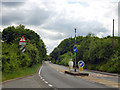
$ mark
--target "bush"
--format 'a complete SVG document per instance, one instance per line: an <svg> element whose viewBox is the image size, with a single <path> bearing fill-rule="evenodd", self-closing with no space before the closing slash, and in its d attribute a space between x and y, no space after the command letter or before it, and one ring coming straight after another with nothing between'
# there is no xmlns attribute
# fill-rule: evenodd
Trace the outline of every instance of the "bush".
<svg viewBox="0 0 120 90"><path fill-rule="evenodd" d="M3 72L8 73L8 72L10 73L15 71L19 69L19 68L30 67L31 67L36 64L41 63L44 58L46 58L46 50L45 46L43 42L39 36L38 34L31 30L27 29L26 30L24 25L20 25L16 27L12 26L6 28L2 31L2 35L4 42L2 46L2 68ZM27 44L25 46L25 52L22 52L20 49L19 43L19 39L20 39L23 34L27 42Z"/></svg>

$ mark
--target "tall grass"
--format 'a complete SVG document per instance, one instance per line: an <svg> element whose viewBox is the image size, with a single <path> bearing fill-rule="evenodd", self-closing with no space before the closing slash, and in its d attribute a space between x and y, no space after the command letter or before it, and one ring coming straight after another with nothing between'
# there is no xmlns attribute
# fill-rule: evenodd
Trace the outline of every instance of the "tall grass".
<svg viewBox="0 0 120 90"><path fill-rule="evenodd" d="M4 81L17 78L20 77L27 76L28 75L35 74L40 66L41 66L41 64L38 64L34 65L32 67L28 67L20 68L15 71L11 73L4 73L3 71L2 76L2 81Z"/></svg>

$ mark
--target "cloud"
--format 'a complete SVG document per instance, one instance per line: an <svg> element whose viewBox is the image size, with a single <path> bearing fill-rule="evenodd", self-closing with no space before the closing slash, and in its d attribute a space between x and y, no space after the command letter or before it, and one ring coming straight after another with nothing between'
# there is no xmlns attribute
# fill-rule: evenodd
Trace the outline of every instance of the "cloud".
<svg viewBox="0 0 120 90"><path fill-rule="evenodd" d="M89 7L89 4L85 2L81 1L77 1L77 2L74 0L75 1L71 0L68 0L68 4L79 4L83 6L84 7Z"/></svg>
<svg viewBox="0 0 120 90"><path fill-rule="evenodd" d="M11 2L4 2L5 6L3 6L3 10L2 15L3 13L2 19L2 23L3 27L5 25L9 25L14 23L18 24L33 25L41 25L49 16L50 12L44 10L38 7L35 7L31 8L30 6L28 7L27 8L25 4L25 6L17 7L16 6L21 5L21 2L15 2L17 3ZM10 6L11 7L6 7L6 6ZM14 6L12 6L13 4Z"/></svg>
<svg viewBox="0 0 120 90"><path fill-rule="evenodd" d="M47 38L53 40L60 40L64 38L65 37L65 33L57 32L52 31L48 30L40 29L42 30L37 30L38 33L42 35L42 37Z"/></svg>
<svg viewBox="0 0 120 90"><path fill-rule="evenodd" d="M23 16L25 15L21 14L21 12L19 12L15 11L11 13L9 10L6 15L5 13L4 17L3 15L2 18L2 25L8 25L15 24L19 23L19 22L24 20ZM3 11L3 13L4 13L4 12Z"/></svg>
<svg viewBox="0 0 120 90"><path fill-rule="evenodd" d="M57 46L63 39L70 37L74 37L74 27L77 27L77 36L82 35L87 35L90 31L100 37L104 36L111 35L112 27L112 19L115 19L115 32L116 36L118 32L117 25L117 17L118 13L117 6L117 2L120 0L83 0L85 1L81 0L24 0L24 2L17 2L17 0L12 0L12 2L8 0L4 0L2 7L2 16L0 13L0 15L2 18L2 23L3 27L8 27L6 26L11 25L16 24L14 25L24 24L26 27L31 29L37 32L41 37L45 43L48 48L48 53L53 50L53 48Z"/></svg>
<svg viewBox="0 0 120 90"><path fill-rule="evenodd" d="M118 34L120 38L120 2L119 0L118 7Z"/></svg>
<svg viewBox="0 0 120 90"><path fill-rule="evenodd" d="M47 54L50 54L54 49L54 48L58 46L63 39L59 40L46 39L43 39L43 40L46 44Z"/></svg>
<svg viewBox="0 0 120 90"><path fill-rule="evenodd" d="M34 8L34 10L28 10L26 13L26 17L28 17L27 21L26 19L25 22L26 24L31 25L40 25L44 23L45 23L45 22L49 17L50 12L43 10L39 8ZM23 21L23 23L24 23L24 22Z"/></svg>
<svg viewBox="0 0 120 90"><path fill-rule="evenodd" d="M8 7L18 7L23 5L25 3L23 2L2 2L2 5Z"/></svg>
<svg viewBox="0 0 120 90"><path fill-rule="evenodd" d="M73 35L74 31L74 27L76 26L77 28L77 32L78 30L79 35L86 35L90 32L94 32L92 33L97 34L99 32L104 32L104 33L108 31L103 25L103 24L97 21L88 21L90 22L84 21L76 21L76 22L71 20L67 20L63 19L65 20L56 19L58 20L54 22L56 23L50 22L52 23L49 23L42 28L49 29L50 29L54 31L57 30L64 33L69 36Z"/></svg>

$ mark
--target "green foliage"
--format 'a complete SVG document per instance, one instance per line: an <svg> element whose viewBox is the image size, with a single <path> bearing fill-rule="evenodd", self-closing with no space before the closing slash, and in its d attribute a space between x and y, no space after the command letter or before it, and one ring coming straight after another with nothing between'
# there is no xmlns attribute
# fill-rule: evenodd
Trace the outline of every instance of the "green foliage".
<svg viewBox="0 0 120 90"><path fill-rule="evenodd" d="M20 25L16 27L13 26L9 27L8 27L3 30L2 35L4 43L2 45L2 68L3 72L8 73L16 72L19 68L32 67L32 66L42 62L43 59L46 58L46 50L45 46L43 42L40 38L38 34L31 30L27 29L26 30L24 25ZM25 50L26 48L25 52L22 52L20 49L21 46L19 45L19 41L22 35L24 36L27 41L27 42L25 46Z"/></svg>
<svg viewBox="0 0 120 90"><path fill-rule="evenodd" d="M61 55L58 61L58 64L65 65L67 66L69 61L71 60L69 59L73 59L73 54L70 52L68 52L63 55Z"/></svg>
<svg viewBox="0 0 120 90"><path fill-rule="evenodd" d="M90 33L85 37L79 36L76 41L77 41L78 52L77 53L77 62L81 60L83 60L85 63L85 67L83 68L97 70L103 71L116 73L120 73L120 45L119 41L118 41L120 37L115 37L114 40L114 46L112 43L112 37L108 36L103 38L99 38L95 36L93 35L95 34ZM56 63L66 65L66 62L68 62L68 59L66 58L72 58L74 57L73 46L74 48L74 42L75 42L74 38L69 38L64 40L58 45L60 46L56 47L50 55L52 58L54 63ZM73 54L69 57L68 54L68 53L72 53Z"/></svg>
<svg viewBox="0 0 120 90"><path fill-rule="evenodd" d="M10 72L18 68L19 66L19 60L17 58L17 52L16 54L17 50L13 49L18 47L17 46L13 44L11 45L9 45L5 43L3 43L2 46L2 52L3 50L2 55L3 53L2 58L2 67L3 71L8 72Z"/></svg>
<svg viewBox="0 0 120 90"><path fill-rule="evenodd" d="M59 46L53 50L53 51L50 55L51 58L53 59L52 62L55 62L55 64L60 55L62 55L68 52L68 51L72 52L73 49L72 48L74 45L74 39L72 38L68 38L70 39L65 39L65 40L61 42Z"/></svg>
<svg viewBox="0 0 120 90"><path fill-rule="evenodd" d="M16 78L26 76L31 74L35 74L40 66L42 65L40 64L36 64L36 65L31 66L33 67L26 67L22 68L24 67L18 69L14 72L9 73L5 72L2 72L2 81L3 81ZM0 74L1 76L1 72Z"/></svg>

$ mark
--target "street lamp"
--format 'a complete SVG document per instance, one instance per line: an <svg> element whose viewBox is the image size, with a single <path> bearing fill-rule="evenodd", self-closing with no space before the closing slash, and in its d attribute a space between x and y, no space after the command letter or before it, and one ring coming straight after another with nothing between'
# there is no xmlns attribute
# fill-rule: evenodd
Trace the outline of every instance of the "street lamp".
<svg viewBox="0 0 120 90"><path fill-rule="evenodd" d="M75 33L75 47L76 45L76 29L78 28L74 27ZM76 51L75 54L75 70L74 70L76 73Z"/></svg>

